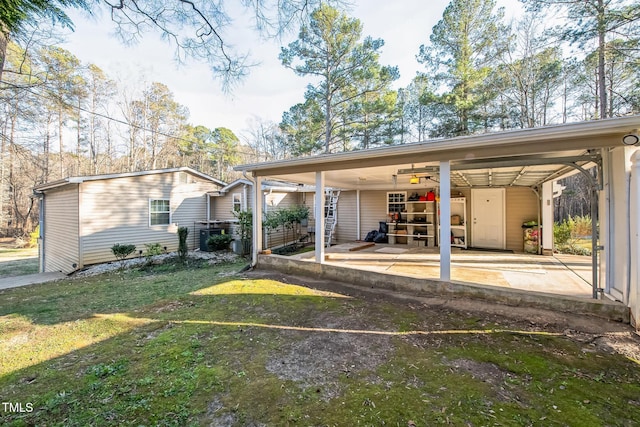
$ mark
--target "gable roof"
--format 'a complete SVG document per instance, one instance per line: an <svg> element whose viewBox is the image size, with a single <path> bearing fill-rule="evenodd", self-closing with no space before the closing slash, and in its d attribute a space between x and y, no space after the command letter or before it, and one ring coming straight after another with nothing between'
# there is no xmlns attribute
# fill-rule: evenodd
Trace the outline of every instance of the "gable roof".
<svg viewBox="0 0 640 427"><path fill-rule="evenodd" d="M222 187L226 185L224 182L189 167L179 167L177 168L171 168L142 171L109 174L82 176L69 177L59 180L39 185L34 188L34 191L40 192L72 184L78 184L89 181L105 180L129 177L134 177L158 174L181 172L185 172L211 182Z"/></svg>
<svg viewBox="0 0 640 427"><path fill-rule="evenodd" d="M266 180L262 182L262 190L268 190L284 192L313 191L315 187L311 188L307 186L302 186L299 184L289 182ZM220 196L226 194L234 188L241 185L253 186L253 182L250 179L240 178L228 184L221 189L209 192L213 196Z"/></svg>

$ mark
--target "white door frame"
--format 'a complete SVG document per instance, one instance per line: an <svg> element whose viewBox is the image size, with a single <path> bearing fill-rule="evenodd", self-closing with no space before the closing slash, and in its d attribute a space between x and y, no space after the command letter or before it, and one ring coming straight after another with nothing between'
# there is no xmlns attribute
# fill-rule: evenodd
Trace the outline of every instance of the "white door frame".
<svg viewBox="0 0 640 427"><path fill-rule="evenodd" d="M472 222L471 227L472 246L477 246L476 241L476 220L475 203L476 197L483 197L479 194L484 191L492 191L501 193L502 207L502 232L501 230L502 238L500 244L500 248L495 249L506 249L506 192L504 188L483 188L481 189L471 189L471 218Z"/></svg>

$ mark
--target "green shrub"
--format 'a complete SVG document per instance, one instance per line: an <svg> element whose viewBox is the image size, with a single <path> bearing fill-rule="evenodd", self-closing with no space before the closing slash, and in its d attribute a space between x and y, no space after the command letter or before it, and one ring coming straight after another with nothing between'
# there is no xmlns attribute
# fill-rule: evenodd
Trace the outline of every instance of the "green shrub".
<svg viewBox="0 0 640 427"><path fill-rule="evenodd" d="M164 252L163 249L162 245L159 243L155 243L151 244L145 244L145 256L149 258L153 256L160 255Z"/></svg>
<svg viewBox="0 0 640 427"><path fill-rule="evenodd" d="M182 263L186 263L188 253L187 238L190 230L186 227L179 227L177 231L179 240L178 253L179 258Z"/></svg>
<svg viewBox="0 0 640 427"><path fill-rule="evenodd" d="M31 248L36 247L38 244L38 239L40 236L40 225L38 225L33 232L29 233L29 238L28 247Z"/></svg>
<svg viewBox="0 0 640 427"><path fill-rule="evenodd" d="M136 246L132 244L114 244L111 248L112 252L118 261L119 260L124 266L124 260L136 250Z"/></svg>
<svg viewBox="0 0 640 427"><path fill-rule="evenodd" d="M233 238L230 234L220 234L218 235L211 235L207 240L207 245L210 250L225 250L229 248L229 245Z"/></svg>
<svg viewBox="0 0 640 427"><path fill-rule="evenodd" d="M571 229L569 224L566 220L561 223L554 223L553 231L554 239L554 243L557 245L564 245L570 240L571 236Z"/></svg>
<svg viewBox="0 0 640 427"><path fill-rule="evenodd" d="M575 217L570 217L566 220L560 223L555 223L553 229L555 249L561 253L579 255L591 255L590 241L585 247L585 241L584 237L592 234L592 221L590 216L577 216Z"/></svg>

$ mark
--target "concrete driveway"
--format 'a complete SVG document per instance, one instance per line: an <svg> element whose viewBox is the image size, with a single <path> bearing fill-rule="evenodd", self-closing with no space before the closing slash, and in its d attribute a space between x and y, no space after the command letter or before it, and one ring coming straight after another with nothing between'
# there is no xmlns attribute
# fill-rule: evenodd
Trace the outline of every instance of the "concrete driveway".
<svg viewBox="0 0 640 427"><path fill-rule="evenodd" d="M25 275L12 277L0 278L0 290L24 286L33 284L44 283L58 280L63 279L67 277L64 273L58 272L52 272L48 273L42 273Z"/></svg>

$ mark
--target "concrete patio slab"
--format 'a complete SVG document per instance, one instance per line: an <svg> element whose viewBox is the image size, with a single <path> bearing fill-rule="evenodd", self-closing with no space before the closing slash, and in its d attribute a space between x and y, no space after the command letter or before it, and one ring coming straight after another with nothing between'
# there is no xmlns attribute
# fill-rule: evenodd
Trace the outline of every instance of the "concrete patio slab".
<svg viewBox="0 0 640 427"><path fill-rule="evenodd" d="M591 277L591 257L570 255L546 256L532 254L466 250L452 247L451 264L451 280L507 288L592 299ZM325 249L325 262L330 265L344 266L357 269L382 272L418 278L439 279L440 271L440 257L438 248L426 247L412 247L384 244L379 244L356 252L348 251L352 244L341 244ZM313 261L315 256L313 251L292 257L301 260Z"/></svg>

